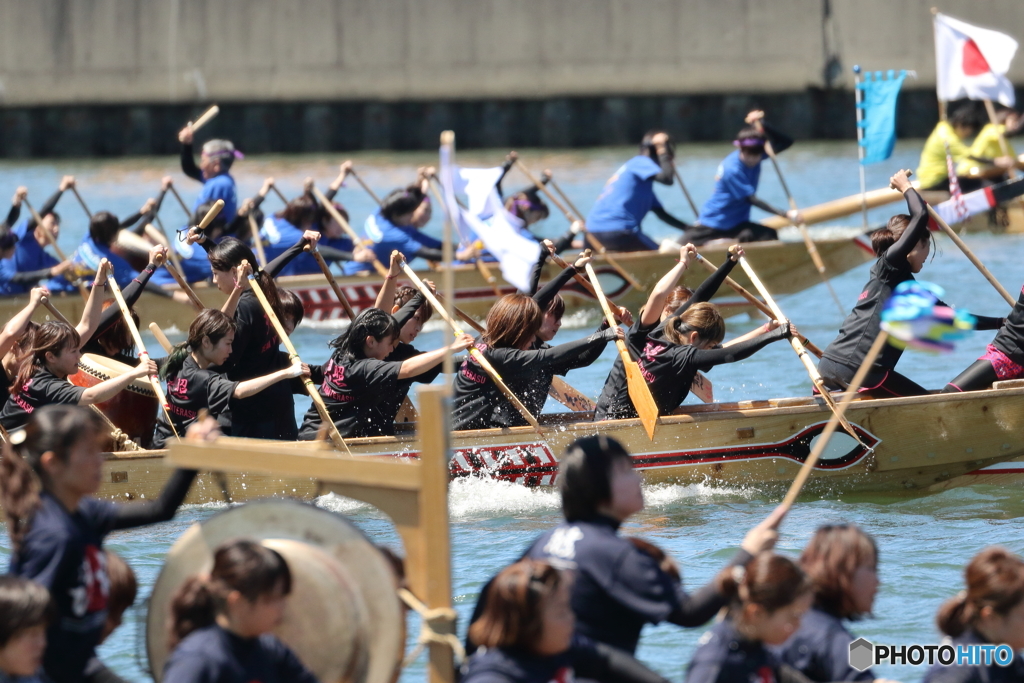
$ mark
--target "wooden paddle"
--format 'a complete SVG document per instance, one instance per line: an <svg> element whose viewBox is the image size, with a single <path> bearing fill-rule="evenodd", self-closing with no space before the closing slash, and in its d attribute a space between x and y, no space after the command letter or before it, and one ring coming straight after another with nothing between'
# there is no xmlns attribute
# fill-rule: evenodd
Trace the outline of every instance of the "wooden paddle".
<svg viewBox="0 0 1024 683"><path fill-rule="evenodd" d="M158 230L164 241L168 249L168 258L177 269L181 272L181 265L180 258L171 242L169 235L158 214L157 213L154 217ZM151 223L147 228L152 227Z"/></svg>
<svg viewBox="0 0 1024 683"><path fill-rule="evenodd" d="M708 403L714 403L713 386L710 380L699 371L691 384L691 392L703 402ZM633 316L625 307L616 306L609 302L609 306L615 316L616 322L620 322L629 326L633 324ZM593 295L597 297L596 291L590 281L577 273L573 276L579 283ZM569 267L569 264L556 254L551 254L550 258L563 269ZM589 255L589 249L586 253Z"/></svg>
<svg viewBox="0 0 1024 683"><path fill-rule="evenodd" d="M318 249L309 249L321 270L345 311L351 322L355 320L356 315L350 303L344 294L330 270L329 266L323 258Z"/></svg>
<svg viewBox="0 0 1024 683"><path fill-rule="evenodd" d="M1017 302L988 269L984 265L963 241L959 236L941 217L930 204L928 206L929 215L944 233L949 237L986 279L997 291L1012 308Z"/></svg>
<svg viewBox="0 0 1024 683"><path fill-rule="evenodd" d="M776 319L775 314L770 307L760 300L730 277L726 277L725 282L730 287L758 309L762 313L771 319ZM803 335L799 334L800 339L804 346L808 350L820 359L823 354L820 348L811 342ZM697 254L697 259L709 272L713 273L717 271L718 267L699 254Z"/></svg>
<svg viewBox="0 0 1024 683"><path fill-rule="evenodd" d="M122 313L123 318L136 346L140 360L147 361L151 359L149 355L127 304L112 272L107 274L107 282ZM170 415L170 405L164 393L158 375L149 375L150 382L163 410L169 425L176 438L180 439Z"/></svg>
<svg viewBox="0 0 1024 683"><path fill-rule="evenodd" d="M149 329L166 353L170 354L173 350L173 346L163 331L156 322L151 322L149 325Z"/></svg>
<svg viewBox="0 0 1024 683"><path fill-rule="evenodd" d="M887 187L869 191L863 195L859 193L805 208L800 210L806 226L835 219L861 211L863 207L870 209L890 204L903 198L902 194L895 190ZM770 216L761 221L764 226L777 229L795 224L787 217ZM915 182L915 186L920 184Z"/></svg>
<svg viewBox="0 0 1024 683"><path fill-rule="evenodd" d="M470 346L469 353L523 417L537 433L542 436L546 435L536 419L522 403L518 397L508 388L496 370L478 349ZM448 314L443 305L402 258L401 262L403 271L413 284L450 327L457 338L464 334L462 329Z"/></svg>
<svg viewBox="0 0 1024 683"><path fill-rule="evenodd" d="M292 343L256 278L255 273L249 273L248 280L251 288L261 305L266 316L289 354L289 360L301 360ZM302 381L320 416L322 423L327 429L328 434L335 446L352 455L348 447L337 428L323 400L309 376L302 375ZM243 261L241 265L246 265L247 261Z"/></svg>
<svg viewBox="0 0 1024 683"><path fill-rule="evenodd" d="M699 211L696 205L687 189L677 168L673 164L673 174L688 202L695 217L699 218Z"/></svg>
<svg viewBox="0 0 1024 683"><path fill-rule="evenodd" d="M84 201L78 190L76 186L72 185L70 189L71 189L77 200L80 205L91 222L93 215Z"/></svg>
<svg viewBox="0 0 1024 683"><path fill-rule="evenodd" d="M283 194L277 187L276 185L271 185L271 188L281 201L287 206L289 202L287 198Z"/></svg>
<svg viewBox="0 0 1024 683"><path fill-rule="evenodd" d="M357 182L370 196L376 204L380 205L381 201L368 185L361 178L354 168L350 168L349 173Z"/></svg>
<svg viewBox="0 0 1024 683"><path fill-rule="evenodd" d="M490 269L478 255L473 258L475 265L483 278L491 287L496 297L500 298L502 294L495 277ZM428 179L428 185L436 201L440 205L451 225L457 226L459 225L451 215L450 217L448 206L435 186L435 182L438 182L435 176ZM482 250L483 246L481 241L478 239L474 246L478 251Z"/></svg>
<svg viewBox="0 0 1024 683"><path fill-rule="evenodd" d="M44 305L56 321L63 323L74 329L75 327L52 303L49 298L44 296L39 301Z"/></svg>
<svg viewBox="0 0 1024 683"><path fill-rule="evenodd" d="M792 335L789 340L794 351L804 366L813 384L818 390L822 398L832 411L836 414L837 408L835 400L825 385L816 367L807 354L806 350L799 338ZM789 322L744 256L739 258L739 263L772 311L775 318L779 323ZM850 423L840 416L839 420L848 433L867 449Z"/></svg>
<svg viewBox="0 0 1024 683"><path fill-rule="evenodd" d="M213 105L208 109L195 121L190 124L193 133L195 132L204 126L215 117L219 114L219 108L217 105Z"/></svg>
<svg viewBox="0 0 1024 683"><path fill-rule="evenodd" d="M841 315L845 315L845 309L842 304L832 286L823 261L805 223L802 220L796 224L800 232L806 248L819 275L829 291ZM788 200L791 211L798 211L798 207L785 179L770 141L765 137L764 148L771 161ZM755 125L764 134L764 129L759 120Z"/></svg>
<svg viewBox="0 0 1024 683"><path fill-rule="evenodd" d="M314 185L312 190L317 199L328 212L339 224L353 242L353 248L357 245L363 244L367 241L360 237L334 206L332 202ZM374 256L372 263L374 268L381 277L386 278L388 275L388 269Z"/></svg>
<svg viewBox="0 0 1024 683"><path fill-rule="evenodd" d="M596 407L595 402L581 392L570 385L559 376L554 375L547 394L575 412L584 411L593 411ZM482 335L487 329L460 309L453 306L453 313ZM438 295L437 300L444 305L444 299Z"/></svg>
<svg viewBox="0 0 1024 683"><path fill-rule="evenodd" d="M519 169L566 217L571 224L578 219L583 226L586 240L592 245L619 274L625 280L632 286L640 291L644 291L644 287L615 260L607 251L599 239L586 229L585 221L579 212L573 207L571 211L564 206L550 191L547 187L536 178L518 158L514 163ZM554 180L548 181L553 184Z"/></svg>
<svg viewBox="0 0 1024 683"><path fill-rule="evenodd" d="M42 232L45 236L50 246L52 246L59 260L62 262L68 261L66 254L62 251L52 233L47 228L42 228ZM29 210L38 227L42 227L43 218L39 215L25 196L22 201ZM85 285L78 281L77 287L83 299L88 300L89 293ZM27 234L26 238L30 237Z"/></svg>
<svg viewBox="0 0 1024 683"><path fill-rule="evenodd" d="M875 360L887 341L889 335L885 330L881 330L875 340L846 390L838 406L819 436L814 446L790 487L780 507L786 510L791 508L828 444L829 440L844 417L847 408L858 395L858 391Z"/></svg>
<svg viewBox="0 0 1024 683"><path fill-rule="evenodd" d="M265 267L267 262L265 251L260 233L260 229L253 214L255 209L251 207L247 216L254 245L257 259L261 268Z"/></svg>
<svg viewBox="0 0 1024 683"><path fill-rule="evenodd" d="M164 267L176 282L189 299L190 303L197 312L202 311L206 306L191 287L185 278L172 263L165 262Z"/></svg>
<svg viewBox="0 0 1024 683"><path fill-rule="evenodd" d="M189 222L192 218L192 213L176 189L173 184L169 186L170 190L175 197L179 205L183 211L186 215Z"/></svg>
<svg viewBox="0 0 1024 683"><path fill-rule="evenodd" d="M620 322L628 326L632 325L633 321L633 317L630 311L624 307L613 304L609 302L617 322ZM593 286L586 277L578 273L574 273L574 280L582 286L592 295L596 298L597 294ZM563 259L557 254L553 254L549 253L549 257L555 264L564 269L570 267L570 264Z"/></svg>
<svg viewBox="0 0 1024 683"><path fill-rule="evenodd" d="M616 338L616 345L624 366L629 396L649 437L653 441L659 417L659 410L649 387L641 372L637 362L632 359L629 351L624 341ZM614 316L591 264L587 263L585 267L607 321L611 327L616 325Z"/></svg>

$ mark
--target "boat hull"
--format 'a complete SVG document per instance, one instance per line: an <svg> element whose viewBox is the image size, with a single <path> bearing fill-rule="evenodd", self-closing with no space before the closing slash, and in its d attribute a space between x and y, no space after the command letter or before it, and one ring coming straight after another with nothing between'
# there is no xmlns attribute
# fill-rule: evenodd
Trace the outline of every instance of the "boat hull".
<svg viewBox="0 0 1024 683"><path fill-rule="evenodd" d="M689 413L662 417L654 441L648 439L639 420L572 422L573 414L547 415L545 439L526 427L452 433L452 477L482 476L529 486L553 485L557 478L558 457L575 438L600 432L621 441L632 454L635 465L649 483L704 484L781 491L792 481L828 419L829 409L819 399L795 398L686 407ZM866 448L840 430L810 477L806 491L811 495L830 497L855 492L926 492L943 483L963 480L967 473L1024 455L1024 388L905 398L855 401L846 413ZM204 473L190 493L188 503L241 501L270 496L311 498L331 490L309 479L286 479L253 472L223 477ZM109 454L101 496L119 500L150 499L158 494L169 473L160 452ZM355 456L416 457L416 441L412 432L398 436L348 440L349 446ZM320 449L318 444L302 443L295 448Z"/></svg>
<svg viewBox="0 0 1024 683"><path fill-rule="evenodd" d="M744 245L748 258L771 292L778 295L795 293L820 283L820 277L810 261L803 243L774 241ZM645 302L650 290L662 275L675 265L677 255L652 252L615 254L615 260L643 286L643 291L631 287L602 256L595 259L595 268L605 291L615 303L635 311ZM279 286L294 291L303 302L307 322L321 323L345 319L345 313L323 276L319 274L277 278ZM495 290L474 266L455 266L456 303L464 311L482 321L496 298ZM817 245L830 275L838 275L873 259L869 244L863 239L842 238L818 241ZM145 291L135 308L143 314L143 323L155 322L163 328L187 330L194 316L192 307ZM375 275L338 277L337 281L356 312L373 306L383 280ZM569 313L585 308L596 310L596 299L574 282L570 282L561 292ZM69 320L79 320L84 303L77 293L51 298ZM197 283L193 289L208 307L221 307L225 295L204 283ZM27 304L27 294L0 299L0 318L8 319ZM691 268L683 277L682 284L694 288L708 275L702 268ZM726 246L709 246L700 250L711 262L720 263L726 258ZM492 267L497 287L502 294L514 293L517 289L501 279L499 267ZM718 303L729 303L730 298L738 302L731 290L722 287ZM732 275L742 286L752 287L743 272L738 270ZM440 280L440 272L420 271L420 278ZM555 276L557 267L549 263L543 276L545 280Z"/></svg>

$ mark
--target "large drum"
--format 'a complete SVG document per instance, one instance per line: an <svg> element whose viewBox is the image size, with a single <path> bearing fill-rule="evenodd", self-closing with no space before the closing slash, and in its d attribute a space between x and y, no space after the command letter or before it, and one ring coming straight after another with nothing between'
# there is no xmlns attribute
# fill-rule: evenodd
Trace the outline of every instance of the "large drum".
<svg viewBox="0 0 1024 683"><path fill-rule="evenodd" d="M143 447L149 447L152 441L159 405L154 391L148 379L143 378L133 380L128 387L109 400L96 405L115 425L131 439ZM84 387L92 387L108 379L121 376L134 368L118 361L102 356L86 353L80 359L78 372L67 378L73 385Z"/></svg>
<svg viewBox="0 0 1024 683"><path fill-rule="evenodd" d="M292 574L292 587L282 623L274 633L287 644L322 683L394 683L405 645L404 610L397 595L398 582L391 562L353 525L342 516L296 501L270 499L240 506L218 514L188 529L171 548L151 594L146 630L147 652L152 676L159 683L169 654L167 648L169 607L174 594L189 576L212 570L214 550L224 542L240 538L255 539L283 555Z"/></svg>

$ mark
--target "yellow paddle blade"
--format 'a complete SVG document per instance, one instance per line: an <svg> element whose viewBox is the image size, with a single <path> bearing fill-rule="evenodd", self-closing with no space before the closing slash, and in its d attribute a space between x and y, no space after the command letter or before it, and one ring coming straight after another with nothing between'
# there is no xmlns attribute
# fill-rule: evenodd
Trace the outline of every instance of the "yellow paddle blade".
<svg viewBox="0 0 1024 683"><path fill-rule="evenodd" d="M617 345L625 368L628 392L630 398L648 435L649 439L653 440L658 422L659 410L648 385L635 361L632 361L623 341L617 339Z"/></svg>

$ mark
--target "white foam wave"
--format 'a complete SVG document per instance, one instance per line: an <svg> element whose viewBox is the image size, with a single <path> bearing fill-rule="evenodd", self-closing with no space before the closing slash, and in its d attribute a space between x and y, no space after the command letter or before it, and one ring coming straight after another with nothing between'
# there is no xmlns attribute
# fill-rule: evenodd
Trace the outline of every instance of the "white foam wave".
<svg viewBox="0 0 1024 683"><path fill-rule="evenodd" d="M470 477L454 480L451 484L449 494L449 510L452 518L461 518L483 516L491 516L520 515L534 513L546 513L557 510L560 506L560 499L558 491L551 487L531 488L518 484L477 477Z"/></svg>
<svg viewBox="0 0 1024 683"><path fill-rule="evenodd" d="M316 498L314 502L316 506L329 511L341 514L347 514L368 509L372 506L364 502L341 496L331 492Z"/></svg>
<svg viewBox="0 0 1024 683"><path fill-rule="evenodd" d="M748 499L752 496L752 492L738 487L717 486L706 483L694 484L652 484L644 487L644 495L645 505L649 510L671 506L682 501L691 502L705 503L726 498L739 498Z"/></svg>

